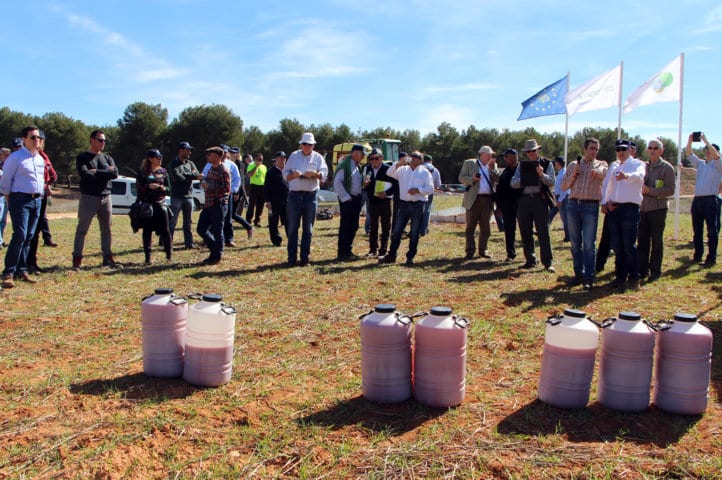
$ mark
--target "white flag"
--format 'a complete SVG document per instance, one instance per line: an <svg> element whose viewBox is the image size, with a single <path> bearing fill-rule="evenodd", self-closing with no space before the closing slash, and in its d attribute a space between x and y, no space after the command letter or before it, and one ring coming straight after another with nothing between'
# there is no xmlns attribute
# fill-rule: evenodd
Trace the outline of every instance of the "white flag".
<svg viewBox="0 0 722 480"><path fill-rule="evenodd" d="M631 111L636 107L660 102L679 101L681 97L681 54L626 98L624 105L625 114Z"/></svg>
<svg viewBox="0 0 722 480"><path fill-rule="evenodd" d="M619 99L621 79L621 64L612 69L595 77L566 95L565 99L568 117L577 112L583 112L608 108L619 105Z"/></svg>

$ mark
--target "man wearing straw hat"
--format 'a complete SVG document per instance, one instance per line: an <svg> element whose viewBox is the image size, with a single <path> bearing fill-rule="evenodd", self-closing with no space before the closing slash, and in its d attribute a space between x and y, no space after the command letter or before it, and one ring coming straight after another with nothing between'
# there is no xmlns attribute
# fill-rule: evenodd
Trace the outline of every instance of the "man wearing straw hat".
<svg viewBox="0 0 722 480"><path fill-rule="evenodd" d="M539 154L541 146L535 139L530 139L525 142L524 150L528 160L522 161L511 182L512 188L522 189L522 193L518 203L517 217L523 244L523 248L526 261L521 268L528 269L533 268L538 264L534 251L534 230L538 233L541 261L547 271L554 272L553 261L548 222L549 209L553 202L550 189L555 185L555 176L552 162Z"/></svg>

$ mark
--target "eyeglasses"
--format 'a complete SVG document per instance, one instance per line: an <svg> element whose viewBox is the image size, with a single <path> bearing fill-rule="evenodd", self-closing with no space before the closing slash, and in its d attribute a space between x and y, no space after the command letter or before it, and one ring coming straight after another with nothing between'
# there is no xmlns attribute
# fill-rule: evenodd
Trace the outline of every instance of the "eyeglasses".
<svg viewBox="0 0 722 480"><path fill-rule="evenodd" d="M626 151L627 149L627 147L625 146L619 146L615 148L616 153L617 152Z"/></svg>
<svg viewBox="0 0 722 480"><path fill-rule="evenodd" d="M39 136L34 135L32 136L29 137L29 138L34 141L35 140L41 140L44 138Z"/></svg>
<svg viewBox="0 0 722 480"><path fill-rule="evenodd" d="M101 143L106 143L106 139L104 138L95 138L93 139Z"/></svg>
<svg viewBox="0 0 722 480"><path fill-rule="evenodd" d="M657 146L647 146L648 150L657 150L660 148Z"/></svg>
<svg viewBox="0 0 722 480"><path fill-rule="evenodd" d="M373 157L369 157L370 162L371 161L380 160L381 157L375 156Z"/></svg>

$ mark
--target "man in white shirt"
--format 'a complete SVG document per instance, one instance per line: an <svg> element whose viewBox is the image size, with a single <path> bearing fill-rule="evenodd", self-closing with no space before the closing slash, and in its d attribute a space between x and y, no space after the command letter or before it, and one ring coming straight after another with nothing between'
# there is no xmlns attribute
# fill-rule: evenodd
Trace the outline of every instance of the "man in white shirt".
<svg viewBox="0 0 722 480"><path fill-rule="evenodd" d="M379 263L395 263L398 248L400 244L402 234L407 223L411 223L409 247L406 257L406 265L412 265L417 251L418 242L422 227L424 206L428 199L428 195L433 194L434 190L432 175L428 170L422 166L423 156L420 152L415 151L410 156L411 162L407 164L408 156L401 159L387 171L387 175L399 181L399 192L400 204L398 214L394 225L390 249L387 254L379 259Z"/></svg>
<svg viewBox="0 0 722 480"><path fill-rule="evenodd" d="M612 248L615 252L615 268L616 278L609 286L624 292L627 286L631 289L638 289L640 276L637 243L638 229L640 218L640 207L643 198L642 189L646 168L644 162L631 156L630 142L625 139L618 139L615 144L617 162L612 163L609 168L605 180L606 187L603 193L602 209L607 211Z"/></svg>
<svg viewBox="0 0 722 480"><path fill-rule="evenodd" d="M493 210L493 204L492 195L494 191L493 185L498 182L499 174L496 168L495 153L491 147L485 145L478 150L478 159L466 159L459 174L459 182L466 185L467 189L464 195L462 203L466 211L465 248L465 260L473 259L476 250L474 239L476 227L479 226L478 251L480 257L490 260L491 256L487 249L489 239L491 234L490 221Z"/></svg>

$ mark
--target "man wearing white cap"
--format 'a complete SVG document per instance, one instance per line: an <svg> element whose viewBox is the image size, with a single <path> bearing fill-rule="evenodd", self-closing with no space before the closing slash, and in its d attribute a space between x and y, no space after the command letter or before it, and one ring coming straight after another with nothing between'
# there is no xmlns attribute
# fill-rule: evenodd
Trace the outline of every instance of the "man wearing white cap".
<svg viewBox="0 0 722 480"><path fill-rule="evenodd" d="M477 225L479 226L478 253L483 258L490 259L492 255L487 251L488 240L491 234L490 221L493 210L492 194L494 193L494 184L498 182L499 173L496 168L495 153L491 147L485 145L478 150L478 159L469 159L465 161L459 175L459 182L467 186L462 203L466 210L465 251L467 260L472 259L475 253L474 235Z"/></svg>
<svg viewBox="0 0 722 480"><path fill-rule="evenodd" d="M303 229L300 247L300 265L306 267L309 263L310 249L312 237L312 230L315 220L318 201L317 196L321 181L325 181L328 174L328 168L322 155L314 151L316 142L313 133L305 132L299 142L301 148L291 153L283 170L283 177L288 181L289 189L287 208L288 234L288 266L295 266L298 259L298 229L303 224Z"/></svg>

